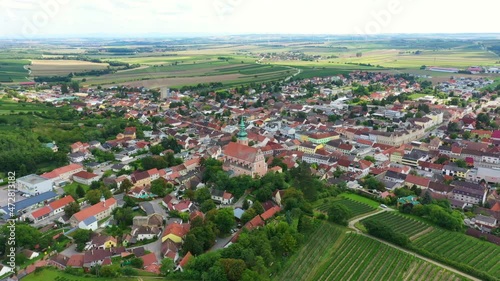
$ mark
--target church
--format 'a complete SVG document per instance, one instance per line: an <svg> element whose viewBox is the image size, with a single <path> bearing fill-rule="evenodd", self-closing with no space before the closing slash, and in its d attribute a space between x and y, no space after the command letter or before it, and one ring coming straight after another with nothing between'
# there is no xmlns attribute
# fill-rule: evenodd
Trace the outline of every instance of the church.
<svg viewBox="0 0 500 281"><path fill-rule="evenodd" d="M245 175L249 175L253 177L257 175L262 176L266 174L268 169L263 153L259 148L255 148L248 145L248 137L243 118L241 118L239 131L237 135L237 142L230 142L224 149L224 163L223 168L227 171L232 171L234 176Z"/></svg>

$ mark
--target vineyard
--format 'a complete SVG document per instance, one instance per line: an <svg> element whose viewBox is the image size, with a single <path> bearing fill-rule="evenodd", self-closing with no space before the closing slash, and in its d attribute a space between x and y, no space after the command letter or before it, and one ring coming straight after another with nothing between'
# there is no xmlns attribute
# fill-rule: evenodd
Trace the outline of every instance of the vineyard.
<svg viewBox="0 0 500 281"><path fill-rule="evenodd" d="M399 215L394 212L383 212L372 216L366 219L361 221L362 222L366 220L377 220L383 223L388 226L396 232L404 234L410 237L419 233L425 230L431 226L416 220L400 215Z"/></svg>
<svg viewBox="0 0 500 281"><path fill-rule="evenodd" d="M323 222L310 236L307 243L303 247L294 260L291 262L277 279L285 281L292 280L311 280L311 276L314 272L314 268L325 258L328 256L329 251L335 243L342 236L344 229Z"/></svg>
<svg viewBox="0 0 500 281"><path fill-rule="evenodd" d="M324 262L311 280L419 280L466 280L466 279L453 273L387 245L367 237L356 234L349 234L329 258ZM298 279L289 279L292 280L300 280Z"/></svg>
<svg viewBox="0 0 500 281"><path fill-rule="evenodd" d="M469 280L461 276L428 262L373 239L357 234L352 233L347 229L323 222L309 237L308 241L298 253L284 267L274 280L315 280L419 280Z"/></svg>
<svg viewBox="0 0 500 281"><path fill-rule="evenodd" d="M467 236L463 234L439 229L436 229L420 237L413 242L413 246L424 250L452 261L473 267L477 270L488 274L491 276L500 276L500 248L494 244L475 238Z"/></svg>
<svg viewBox="0 0 500 281"><path fill-rule="evenodd" d="M353 217L355 217L375 210L376 209L366 204L362 203L349 199L339 199L341 200L336 200L325 202L318 206L317 210L321 212L327 212L329 207L333 204L336 203L346 206L352 213Z"/></svg>

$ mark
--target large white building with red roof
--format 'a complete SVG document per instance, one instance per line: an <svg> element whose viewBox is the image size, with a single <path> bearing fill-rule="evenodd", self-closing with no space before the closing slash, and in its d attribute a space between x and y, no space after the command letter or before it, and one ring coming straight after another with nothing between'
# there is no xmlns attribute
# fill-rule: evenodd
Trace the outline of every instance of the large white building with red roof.
<svg viewBox="0 0 500 281"><path fill-rule="evenodd" d="M244 175L249 175L253 177L257 175L262 176L266 174L268 169L263 152L258 148L248 146L248 141L243 120L242 118L240 125L240 130L238 134L238 142L230 142L224 149L224 164L223 166L224 170L233 172L235 176Z"/></svg>
<svg viewBox="0 0 500 281"><path fill-rule="evenodd" d="M54 181L59 180L66 180L70 179L72 175L79 172L84 170L83 166L79 164L69 164L71 165L64 166L53 170L53 171L42 174L41 176L47 179L50 179Z"/></svg>

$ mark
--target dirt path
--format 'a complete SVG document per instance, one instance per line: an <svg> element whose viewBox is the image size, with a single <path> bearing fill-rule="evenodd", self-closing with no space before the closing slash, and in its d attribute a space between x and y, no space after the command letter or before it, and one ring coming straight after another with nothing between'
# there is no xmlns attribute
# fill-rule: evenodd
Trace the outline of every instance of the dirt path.
<svg viewBox="0 0 500 281"><path fill-rule="evenodd" d="M349 222L349 227L356 230L360 234L370 238L376 240L389 246L409 254L420 259L428 262L445 269L456 274L460 275L475 281L482 281L477 278L462 272L451 267L435 261L431 259L425 257L395 245L380 239L363 233L358 229L355 226L356 223L363 219L385 211L387 210L381 210L381 211L369 214L368 215L359 217Z"/></svg>

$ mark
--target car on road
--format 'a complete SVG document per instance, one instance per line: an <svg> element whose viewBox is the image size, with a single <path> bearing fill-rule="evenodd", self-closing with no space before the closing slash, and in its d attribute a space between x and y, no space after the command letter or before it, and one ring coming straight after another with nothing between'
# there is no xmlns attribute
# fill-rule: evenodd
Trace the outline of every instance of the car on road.
<svg viewBox="0 0 500 281"><path fill-rule="evenodd" d="M388 208L385 204L381 204L380 207L383 208Z"/></svg>

